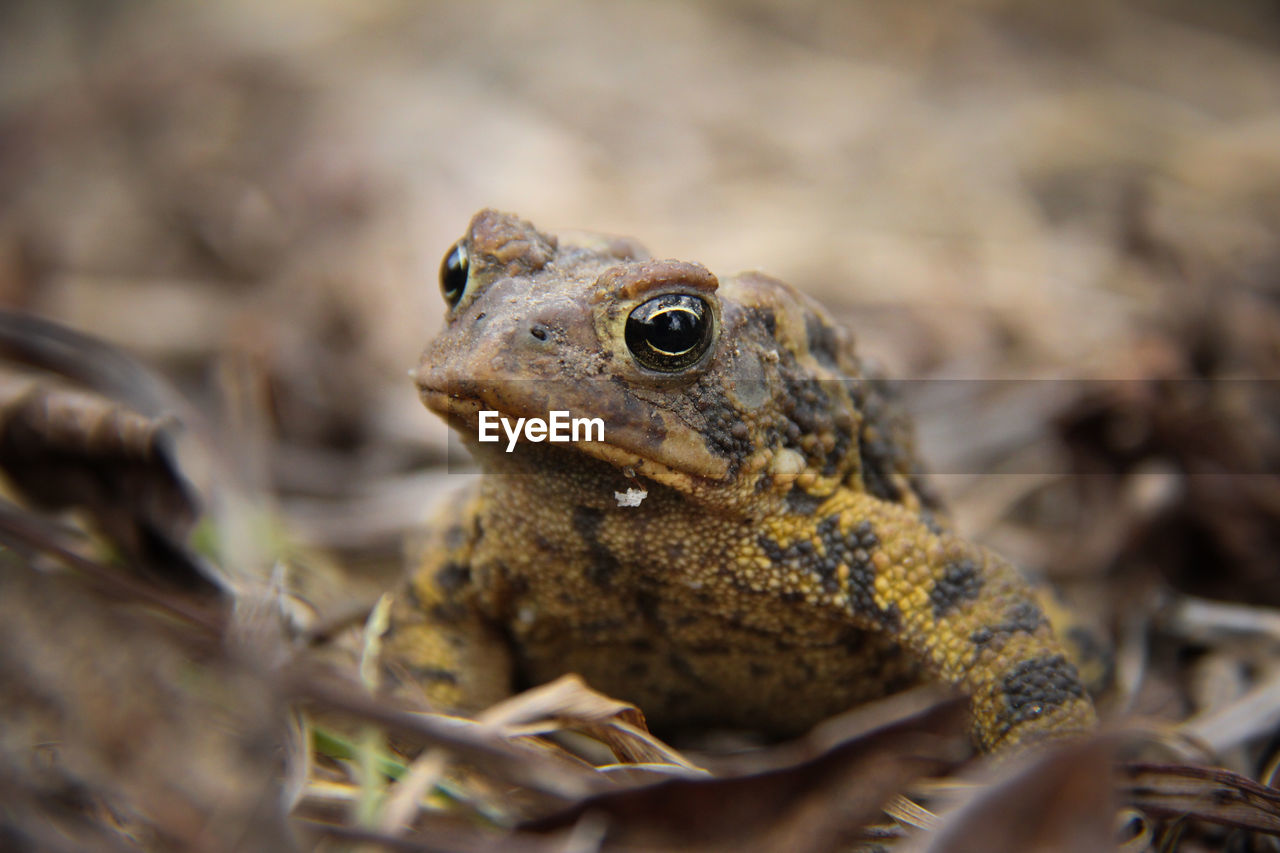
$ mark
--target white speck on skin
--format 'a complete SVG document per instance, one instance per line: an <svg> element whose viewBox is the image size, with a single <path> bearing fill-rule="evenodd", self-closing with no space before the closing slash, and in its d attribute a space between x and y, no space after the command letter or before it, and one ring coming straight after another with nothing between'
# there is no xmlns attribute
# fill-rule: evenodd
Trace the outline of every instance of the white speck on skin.
<svg viewBox="0 0 1280 853"><path fill-rule="evenodd" d="M638 507L648 495L647 490L635 488L629 488L624 492L614 492L614 497L617 502L619 507Z"/></svg>

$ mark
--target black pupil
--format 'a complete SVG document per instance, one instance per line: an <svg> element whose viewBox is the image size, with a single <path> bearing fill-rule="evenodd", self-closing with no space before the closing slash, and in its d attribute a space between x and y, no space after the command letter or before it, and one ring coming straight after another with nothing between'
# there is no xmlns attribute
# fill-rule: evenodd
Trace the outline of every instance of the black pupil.
<svg viewBox="0 0 1280 853"><path fill-rule="evenodd" d="M708 306L701 298L683 294L670 294L652 299L633 310L626 323L626 342L634 357L644 366L658 371L673 372L695 363L706 350L710 340L711 325Z"/></svg>
<svg viewBox="0 0 1280 853"><path fill-rule="evenodd" d="M649 345L657 351L666 354L677 355L685 353L697 343L702 316L681 306L654 314L650 320L647 338Z"/></svg>
<svg viewBox="0 0 1280 853"><path fill-rule="evenodd" d="M455 306L461 298L465 290L468 277L468 257L465 245L460 242L453 246L442 262L440 273L440 282L443 295L450 307Z"/></svg>

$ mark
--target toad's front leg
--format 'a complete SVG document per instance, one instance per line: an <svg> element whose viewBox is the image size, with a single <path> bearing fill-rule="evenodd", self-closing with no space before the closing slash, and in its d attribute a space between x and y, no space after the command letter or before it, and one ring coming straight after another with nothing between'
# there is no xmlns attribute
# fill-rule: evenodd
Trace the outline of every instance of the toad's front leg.
<svg viewBox="0 0 1280 853"><path fill-rule="evenodd" d="M471 572L471 556L480 532L476 514L481 500L475 493L461 495L438 513L413 552L414 570L407 584L399 592L393 605L388 630L383 640L383 659L388 676L404 691L423 695L434 708L444 711L472 713L482 710L511 694L513 663L508 643L499 628L482 613L477 586Z"/></svg>
<svg viewBox="0 0 1280 853"><path fill-rule="evenodd" d="M950 533L929 528L911 509L857 492L833 498L821 510L820 535L803 548L812 564L825 579L825 593L851 614L858 626L885 632L940 679L969 695L975 739L983 751L1004 751L1034 742L1085 733L1096 725L1095 711L1074 665L1033 596L1028 583L1009 562ZM785 521L771 540L775 548L785 544Z"/></svg>

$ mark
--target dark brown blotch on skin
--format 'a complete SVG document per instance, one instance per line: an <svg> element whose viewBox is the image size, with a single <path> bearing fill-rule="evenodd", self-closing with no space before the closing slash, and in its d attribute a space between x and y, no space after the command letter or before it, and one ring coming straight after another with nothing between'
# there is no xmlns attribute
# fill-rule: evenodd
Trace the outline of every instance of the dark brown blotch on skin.
<svg viewBox="0 0 1280 853"><path fill-rule="evenodd" d="M874 584L877 573L873 560L876 551L880 546L879 538L869 521L861 521L850 531L850 576L848 596L850 610L855 615L889 627L896 626L899 616L897 606L892 603L882 611L875 602Z"/></svg>
<svg viewBox="0 0 1280 853"><path fill-rule="evenodd" d="M946 564L942 577L937 580L929 593L929 599L935 619L942 618L963 602L976 600L981 594L983 581L979 566L971 559L966 558Z"/></svg>
<svg viewBox="0 0 1280 853"><path fill-rule="evenodd" d="M457 602L440 602L429 608L428 612L432 621L438 624L461 624L469 618L471 612L464 606Z"/></svg>
<svg viewBox="0 0 1280 853"><path fill-rule="evenodd" d="M827 500L829 496L811 494L798 486L793 486L784 498L788 510L802 516L813 516L822 504Z"/></svg>
<svg viewBox="0 0 1280 853"><path fill-rule="evenodd" d="M841 347L839 335L836 329L812 311L806 311L805 316L805 325L809 351L822 366L834 371L839 369L839 354Z"/></svg>
<svg viewBox="0 0 1280 853"><path fill-rule="evenodd" d="M691 407L702 422L701 433L708 452L727 461L729 470L728 477L733 479L742 464L754 450L749 430L744 428L744 413L738 409L728 397L718 379L704 375L690 392Z"/></svg>
<svg viewBox="0 0 1280 853"><path fill-rule="evenodd" d="M468 566L451 561L445 563L435 575L435 582L439 589L447 593L455 593L471 582L471 571Z"/></svg>
<svg viewBox="0 0 1280 853"><path fill-rule="evenodd" d="M604 520L604 511L593 507L579 506L574 508L572 515L572 527L582 538L587 547L590 561L586 569L586 577L596 585L606 589L610 587L613 579L620 567L619 561L599 539L599 530Z"/></svg>
<svg viewBox="0 0 1280 853"><path fill-rule="evenodd" d="M1023 661L1014 666L1002 681L1001 688L1004 705L995 728L997 736L1002 736L1019 724L1038 718L1055 708L1086 696L1075 668L1062 653Z"/></svg>
<svg viewBox="0 0 1280 853"><path fill-rule="evenodd" d="M1029 600L1012 605L1006 612L1000 622L976 629L970 636L970 641L981 649L996 640L1006 638L1014 633L1032 634L1048 625L1048 620L1038 606Z"/></svg>
<svg viewBox="0 0 1280 853"><path fill-rule="evenodd" d="M914 461L910 455L910 437L907 426L896 409L896 395L891 384L885 380L869 377L841 380L861 417L861 429L858 437L859 467L865 492L892 503L902 503L904 495L897 482L897 476L909 477L913 472Z"/></svg>

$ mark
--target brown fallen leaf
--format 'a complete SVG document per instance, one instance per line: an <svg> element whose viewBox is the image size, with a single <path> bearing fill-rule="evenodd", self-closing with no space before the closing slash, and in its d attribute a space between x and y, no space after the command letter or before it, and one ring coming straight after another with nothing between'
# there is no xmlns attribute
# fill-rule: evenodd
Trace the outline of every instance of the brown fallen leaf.
<svg viewBox="0 0 1280 853"><path fill-rule="evenodd" d="M526 691L488 708L478 719L482 724L495 727L507 737L544 736L564 731L579 732L605 745L618 761L633 765L646 763L674 765L696 773L701 772L679 753L648 732L642 712L634 705L611 698L590 688L576 675L567 675L547 684Z"/></svg>
<svg viewBox="0 0 1280 853"><path fill-rule="evenodd" d="M139 566L186 587L208 586L212 581L184 545L198 514L194 494L177 470L169 449L168 423L153 421L98 396L66 389L36 388L14 399L0 401L0 467L27 500L46 510L81 508L91 516L99 530Z"/></svg>
<svg viewBox="0 0 1280 853"><path fill-rule="evenodd" d="M200 510L195 492L179 468L173 450L173 432L178 425L164 401L176 399L155 376L112 346L38 318L0 311L0 355L88 384L88 389L68 387L61 379L0 373L0 466L15 489L37 508L53 511L82 509L132 566L189 589L212 591L222 587L217 577L185 545Z"/></svg>
<svg viewBox="0 0 1280 853"><path fill-rule="evenodd" d="M908 849L920 853L963 853L1020 853L1031 850L1089 853L1114 848L1113 828L1116 809L1114 794L1105 782L1115 744L1103 738L1085 743L1077 743L1024 759L1005 769L996 783L973 789L969 800L949 814L940 814L939 829L934 835L918 837Z"/></svg>
<svg viewBox="0 0 1280 853"><path fill-rule="evenodd" d="M920 707L920 694L905 700L898 696L885 702L909 714L873 731L860 731L856 721L868 719L866 708L854 712L852 729L859 732L815 757L793 760L810 749L800 741L753 757L758 770L728 777L674 779L623 792L605 794L586 799L564 813L527 826L525 830L552 831L572 825L587 816L604 822L601 850L651 850L662 849L768 851L824 851L857 840L859 830L882 817L882 807L913 779L947 770L964 758L965 750L957 748L965 718L962 702L954 701Z"/></svg>

